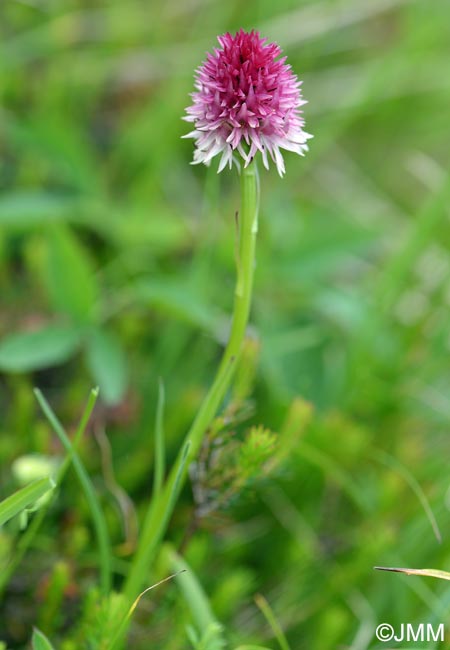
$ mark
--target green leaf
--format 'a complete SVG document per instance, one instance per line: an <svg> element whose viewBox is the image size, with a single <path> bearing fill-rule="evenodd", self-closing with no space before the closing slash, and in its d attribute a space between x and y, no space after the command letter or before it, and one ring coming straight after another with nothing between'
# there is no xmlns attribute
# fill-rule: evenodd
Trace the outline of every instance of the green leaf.
<svg viewBox="0 0 450 650"><path fill-rule="evenodd" d="M100 189L99 167L93 153L90 140L85 137L85 132L79 126L77 122L59 110L52 110L48 103L44 110L30 111L28 116L20 118L14 115L2 116L2 123L8 134L8 140L21 159L24 158L30 165L30 155L32 161L37 159L49 169L52 178L63 182L64 187L68 186L83 193L94 195ZM2 64L6 52L2 51ZM21 58L24 51L20 45Z"/></svg>
<svg viewBox="0 0 450 650"><path fill-rule="evenodd" d="M177 318L214 332L220 327L220 319L217 313L186 283L179 280L169 280L161 278L152 278L138 281L134 286L132 293L134 299L142 303L147 304L166 311Z"/></svg>
<svg viewBox="0 0 450 650"><path fill-rule="evenodd" d="M11 372L27 372L48 367L62 363L70 358L76 351L80 343L80 334L74 327L49 326L36 331L18 333L6 337L0 341L0 370Z"/></svg>
<svg viewBox="0 0 450 650"><path fill-rule="evenodd" d="M52 194L47 192L29 191L18 191L3 196L0 200L0 225L27 227L42 223L66 219L73 214L76 206L76 202L73 198Z"/></svg>
<svg viewBox="0 0 450 650"><path fill-rule="evenodd" d="M97 300L98 290L88 256L76 238L68 229L61 226L53 228L50 233L46 274L47 283L51 301L56 310L69 315L78 322L86 323L92 321L94 314L94 308Z"/></svg>
<svg viewBox="0 0 450 650"><path fill-rule="evenodd" d="M54 488L56 484L50 477L45 477L34 482L16 492L0 502L0 527L8 521L34 503L48 492Z"/></svg>
<svg viewBox="0 0 450 650"><path fill-rule="evenodd" d="M246 645L242 645L235 649L236 650L272 650L264 646Z"/></svg>
<svg viewBox="0 0 450 650"><path fill-rule="evenodd" d="M35 628L34 628L33 632L32 641L32 646L33 650L54 650L53 646L47 638L42 632Z"/></svg>
<svg viewBox="0 0 450 650"><path fill-rule="evenodd" d="M187 631L188 637L194 649L195 650L224 650L228 645L224 637L224 631L222 626L218 623L212 622L200 636L194 628L188 625Z"/></svg>
<svg viewBox="0 0 450 650"><path fill-rule="evenodd" d="M115 404L121 401L124 395L127 385L128 372L125 354L120 343L112 333L99 329L93 329L88 337L86 350L88 365L95 381L99 385L101 397L109 404Z"/></svg>

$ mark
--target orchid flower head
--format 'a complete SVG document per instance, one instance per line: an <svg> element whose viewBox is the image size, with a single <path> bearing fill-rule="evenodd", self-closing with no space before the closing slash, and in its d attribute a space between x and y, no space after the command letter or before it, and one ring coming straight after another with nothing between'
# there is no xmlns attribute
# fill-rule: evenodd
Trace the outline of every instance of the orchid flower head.
<svg viewBox="0 0 450 650"><path fill-rule="evenodd" d="M269 169L269 156L275 164L280 175L285 173L284 161L280 148L302 155L308 150L307 140L313 136L305 132L301 108L306 102L301 95L301 83L286 62L286 57L280 57L282 49L275 43L269 43L256 31L246 32L242 29L234 35L227 33L218 37L219 44L195 72L195 90L191 95L193 103L186 110L185 120L193 123L195 129L183 137L195 138L195 148L193 164L203 163L208 165L216 155L220 155L219 172L228 164L231 169L233 162L239 166L239 158L243 161L244 167L248 166L257 153L261 153L264 166Z"/></svg>

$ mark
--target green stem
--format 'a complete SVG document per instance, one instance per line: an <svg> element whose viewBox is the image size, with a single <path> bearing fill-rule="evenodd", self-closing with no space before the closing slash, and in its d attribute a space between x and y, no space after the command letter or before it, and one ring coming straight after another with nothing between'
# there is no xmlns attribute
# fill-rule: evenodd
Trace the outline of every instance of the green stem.
<svg viewBox="0 0 450 650"><path fill-rule="evenodd" d="M154 495L146 516L140 538L140 542L125 587L126 602L132 602L137 596L148 573L149 568L164 535L178 495L184 483L188 470L189 462L185 462L181 470L184 448L190 443L188 461L195 459L200 448L205 434L214 419L230 385L241 351L249 318L255 262L255 249L258 219L259 187L256 163L254 162L241 172L241 207L238 226L237 259L237 274L231 330L228 343L225 350L214 381L201 406L187 435L165 485L159 494Z"/></svg>

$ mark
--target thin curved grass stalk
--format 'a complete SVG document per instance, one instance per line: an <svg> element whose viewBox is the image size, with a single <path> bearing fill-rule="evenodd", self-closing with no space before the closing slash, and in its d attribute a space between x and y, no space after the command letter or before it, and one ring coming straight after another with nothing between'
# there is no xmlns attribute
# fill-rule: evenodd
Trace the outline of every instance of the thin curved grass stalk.
<svg viewBox="0 0 450 650"><path fill-rule="evenodd" d="M169 495L169 499L165 508L161 513L161 517L160 524L163 529L167 526L169 517L174 507L178 493L179 485L184 472L189 454L190 444L189 439L184 446L181 454L177 460L174 468L176 472L172 491ZM120 625L116 634L115 634L112 648L119 644L126 633L131 616L141 597L148 591L154 587L152 586L143 592L135 599ZM182 568L173 575L177 575L186 569ZM153 586L159 586L160 582Z"/></svg>
<svg viewBox="0 0 450 650"><path fill-rule="evenodd" d="M255 601L258 607L261 611L269 624L279 645L281 650L290 650L290 647L282 629L274 613L265 597L258 593L255 597Z"/></svg>
<svg viewBox="0 0 450 650"><path fill-rule="evenodd" d="M423 490L418 482L412 474L400 463L392 456L380 450L376 452L375 456L378 461L386 466L399 473L408 484L416 495L429 521L438 542L442 544L442 536L435 516L432 510L428 500Z"/></svg>
<svg viewBox="0 0 450 650"><path fill-rule="evenodd" d="M90 478L73 444L45 398L39 389L35 389L34 392L39 403L46 417L69 455L74 466L75 471L88 503L90 510L97 538L99 554L100 578L101 589L103 594L109 593L111 585L111 553L109 535L105 519Z"/></svg>
<svg viewBox="0 0 450 650"><path fill-rule="evenodd" d="M165 578L150 586L141 592L135 600L124 617L118 628L116 633L107 650L114 650L120 642L121 639L127 627L129 621L143 596L155 588L171 580L177 576L185 571L185 569L181 569L181 570Z"/></svg>

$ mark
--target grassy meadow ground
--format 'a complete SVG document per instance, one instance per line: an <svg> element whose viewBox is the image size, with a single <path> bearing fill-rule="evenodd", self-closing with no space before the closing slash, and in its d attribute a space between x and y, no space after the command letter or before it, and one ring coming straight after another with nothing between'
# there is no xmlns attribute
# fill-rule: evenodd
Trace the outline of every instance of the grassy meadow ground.
<svg viewBox="0 0 450 650"><path fill-rule="evenodd" d="M114 589L118 592L129 570L141 520L151 499L159 379L165 391L164 428L168 463L172 462L214 373L226 335L233 294L235 214L239 204L238 174L191 166L193 141L180 139L190 126L180 120L193 86L193 72L222 32L256 28L280 45L304 85L306 130L315 135L305 159L286 153L286 177L262 170L260 227L250 337L236 385L226 405L224 430L206 446L176 507L166 539L188 563L190 577L203 588L215 617L224 627L225 647L260 645L275 650L362 650L387 646L374 638L378 623L450 623L450 588L446 582L373 571L373 565L450 568L449 396L450 304L449 151L450 131L450 4L445 0L157 0L1 0L0 9L0 501L20 486L19 458L39 453L47 464L65 454L34 398L33 387L39 387L70 434L74 432L92 386L100 385L100 397L79 450L105 514L113 546ZM0 529L0 639L8 650L28 648L34 624L61 650L101 649L112 608L98 607L98 554L87 501L70 469L23 558L17 559L24 534L17 517ZM170 582L144 596L134 614L128 644L134 650L183 650L193 647L185 632L189 625L202 632L193 583ZM258 424L280 435L284 450L276 467L270 460L247 470L255 460L246 432ZM174 572L166 545L143 583L151 584ZM255 598L262 594L287 638L279 641ZM204 640L197 650L218 650L223 646ZM449 645L417 642L415 648L443 648Z"/></svg>

